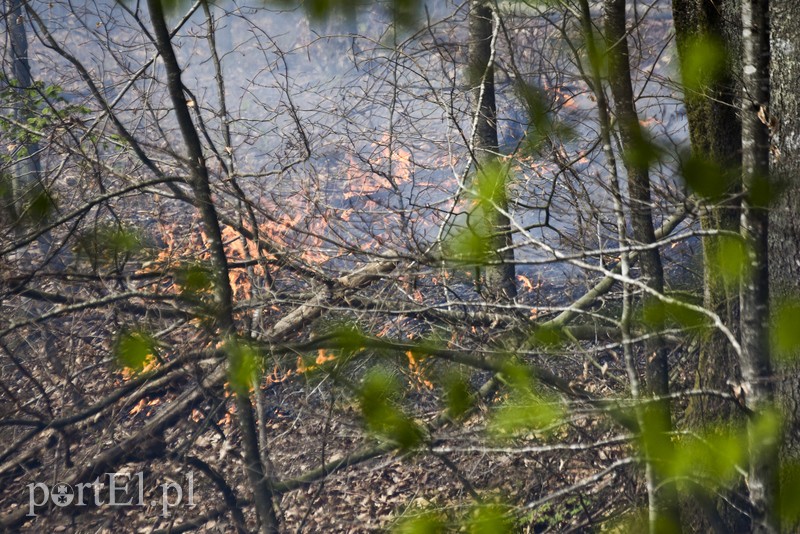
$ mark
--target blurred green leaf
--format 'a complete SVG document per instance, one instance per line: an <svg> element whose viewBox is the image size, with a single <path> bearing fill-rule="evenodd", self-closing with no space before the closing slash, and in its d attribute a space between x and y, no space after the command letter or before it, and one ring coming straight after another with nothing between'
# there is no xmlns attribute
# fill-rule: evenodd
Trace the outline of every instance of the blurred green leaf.
<svg viewBox="0 0 800 534"><path fill-rule="evenodd" d="M473 180L470 196L473 200L473 206L460 223L456 223L455 227L445 244L445 248L451 260L464 265L482 265L492 260L496 253L493 247L494 236L497 231L496 224L496 206L503 206L506 202L506 184L508 177L507 169L499 162L489 162L482 167L476 175Z"/></svg>
<svg viewBox="0 0 800 534"><path fill-rule="evenodd" d="M391 530L396 534L437 534L447 532L447 525L442 515L432 511L428 511L412 517L402 518Z"/></svg>
<svg viewBox="0 0 800 534"><path fill-rule="evenodd" d="M506 168L499 160L496 160L485 163L475 177L472 184L472 197L477 200L479 205L485 206L489 209L496 205L501 206L506 203L508 173Z"/></svg>
<svg viewBox="0 0 800 534"><path fill-rule="evenodd" d="M556 138L566 140L573 138L576 134L569 126L557 119L553 111L551 98L543 89L523 80L518 80L514 87L518 98L526 110L528 124L521 150L523 155L537 156L550 139Z"/></svg>
<svg viewBox="0 0 800 534"><path fill-rule="evenodd" d="M708 260L707 268L711 269L712 275L719 277L727 286L735 288L740 283L742 276L746 276L750 267L748 248L744 240L737 236L722 235L714 237L708 237L711 241L710 254Z"/></svg>
<svg viewBox="0 0 800 534"><path fill-rule="evenodd" d="M800 354L800 300L792 299L783 302L777 305L771 322L772 342L776 356L785 360L792 359L797 359Z"/></svg>
<svg viewBox="0 0 800 534"><path fill-rule="evenodd" d="M740 179L733 171L724 169L712 160L695 154L691 154L682 158L680 164L680 172L688 187L695 193L704 198L712 200L718 200L731 193Z"/></svg>
<svg viewBox="0 0 800 534"><path fill-rule="evenodd" d="M544 397L535 390L536 383L528 367L521 364L509 364L504 368L501 377L511 390L507 398L494 412L489 423L489 431L499 437L512 436L520 432L544 429L553 425L563 417L563 408L556 400Z"/></svg>
<svg viewBox="0 0 800 534"><path fill-rule="evenodd" d="M710 321L707 316L684 305L680 302L665 302L658 300L654 300L644 307L642 317L644 324L650 329L657 329L676 324L686 328L695 328L709 326Z"/></svg>
<svg viewBox="0 0 800 534"><path fill-rule="evenodd" d="M800 501L797 497L800 493L800 463L796 460L781 463L780 481L779 508L782 521L784 525L797 525L800 521Z"/></svg>
<svg viewBox="0 0 800 534"><path fill-rule="evenodd" d="M650 136L647 130L641 127L632 128L636 134L631 140L630 148L625 152L624 157L629 161L631 165L638 169L647 169L661 158L663 151L653 140Z"/></svg>
<svg viewBox="0 0 800 534"><path fill-rule="evenodd" d="M755 207L767 208L773 201L782 188L780 184L773 183L768 176L763 176L759 175L751 178L747 195L750 204Z"/></svg>
<svg viewBox="0 0 800 534"><path fill-rule="evenodd" d="M138 253L143 250L143 241L136 229L125 227L121 225L99 225L79 236L77 251L79 255L83 255L92 265L96 269L101 266L120 268L130 259Z"/></svg>
<svg viewBox="0 0 800 534"><path fill-rule="evenodd" d="M260 378L262 374L262 358L259 349L253 344L245 340L234 338L229 340L225 345L225 349L228 357L228 379L231 389L239 395L247 395Z"/></svg>
<svg viewBox="0 0 800 534"><path fill-rule="evenodd" d="M466 522L466 529L469 534L500 534L504 533L515 532L515 526L511 515L506 507L499 505L494 504L490 505L479 505L475 506L468 516Z"/></svg>
<svg viewBox="0 0 800 534"><path fill-rule="evenodd" d="M748 455L748 442L746 433L735 433L723 430L710 430L699 435L690 437L675 444L672 459L667 469L670 476L678 478L702 478L706 484L712 483L717 487L723 487L739 474L735 468L746 466Z"/></svg>
<svg viewBox="0 0 800 534"><path fill-rule="evenodd" d="M534 327L533 332L528 340L531 345L536 348L543 348L550 349L557 348L564 344L567 340L562 329L561 328L538 325Z"/></svg>
<svg viewBox="0 0 800 534"><path fill-rule="evenodd" d="M406 450L416 447L421 441L423 437L422 429L396 405L400 392L400 384L391 372L381 368L374 368L365 376L360 393L361 410L369 430L380 437L395 443L402 449Z"/></svg>
<svg viewBox="0 0 800 534"><path fill-rule="evenodd" d="M473 399L469 385L465 379L460 374L452 374L446 377L444 381L446 402L448 410L448 414L451 418L458 419L470 409L473 404Z"/></svg>
<svg viewBox="0 0 800 534"><path fill-rule="evenodd" d="M340 324L330 329L330 333L337 348L347 353L354 353L359 351L364 348L366 338L363 332L359 329L357 325L349 323Z"/></svg>
<svg viewBox="0 0 800 534"><path fill-rule="evenodd" d="M706 34L700 34L688 40L685 45L682 64L683 83L687 91L704 92L708 86L717 82L724 73L727 60L727 52L723 42L717 37Z"/></svg>
<svg viewBox="0 0 800 534"><path fill-rule="evenodd" d="M132 331L125 331L120 334L117 339L114 352L118 364L122 367L137 373L141 371L157 354L156 341L148 334L144 332L134 330Z"/></svg>
<svg viewBox="0 0 800 534"><path fill-rule="evenodd" d="M22 207L19 214L21 223L27 225L38 226L46 224L49 220L51 216L57 209L56 199L52 195L42 184L37 183L26 190L23 194L21 201Z"/></svg>
<svg viewBox="0 0 800 534"><path fill-rule="evenodd" d="M184 263L175 272L175 281L180 286L182 295L195 297L206 293L210 293L214 285L214 279L213 272L209 266L199 263Z"/></svg>

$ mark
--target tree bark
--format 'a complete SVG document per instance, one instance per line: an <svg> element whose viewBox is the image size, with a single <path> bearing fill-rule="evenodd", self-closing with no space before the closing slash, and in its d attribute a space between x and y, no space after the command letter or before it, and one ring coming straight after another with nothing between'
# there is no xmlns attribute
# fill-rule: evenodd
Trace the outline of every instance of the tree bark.
<svg viewBox="0 0 800 534"><path fill-rule="evenodd" d="M793 2L772 4L773 64L782 66L771 70L773 103L772 107L778 126L773 132L773 149L772 169L773 175L780 184L780 194L773 198L769 216L770 234L769 241L770 291L773 302L789 299L797 299L800 294L800 219L797 212L800 207L800 158L797 141L800 137L800 84L797 53L800 48L800 5ZM780 369L778 385L780 402L786 418L783 457L796 460L800 457L800 373L800 365L787 363Z"/></svg>
<svg viewBox="0 0 800 534"><path fill-rule="evenodd" d="M469 16L469 51L468 79L475 104L476 117L472 142L476 167L480 170L497 159L499 148L498 143L496 103L494 77L493 41L494 31L492 8L487 0L471 0ZM503 212L488 207L487 219L491 230L491 238L490 248L497 253L490 259L491 263L485 266L485 278L484 291L491 300L500 301L513 299L517 294L515 274L513 244L509 218ZM507 213L506 190L495 195L498 206L502 211ZM499 187L506 188L505 182L500 182Z"/></svg>
<svg viewBox="0 0 800 534"><path fill-rule="evenodd" d="M208 171L199 136L192 121L181 79L181 70L174 52L165 20L161 0L147 0L152 21L157 47L164 63L167 74L167 85L176 116L186 147L191 174L190 182L209 244L214 280L214 304L217 327L223 340L231 344L236 333L233 312L233 298L219 220L211 194ZM278 521L275 509L271 474L267 472L261 458L255 415L249 394L240 391L235 393L235 402L243 446L247 473L254 500L262 534L278 533Z"/></svg>
<svg viewBox="0 0 800 534"><path fill-rule="evenodd" d="M752 532L773 533L781 531L777 513L778 493L778 438L757 430L757 420L773 409L774 400L769 335L768 212L765 202L759 201L756 192L769 176L770 133L768 127L770 96L770 67L769 0L742 0L743 48L742 159L743 195L741 223L742 236L748 246L748 265L741 284L741 355L742 385L746 405L753 414L749 422L750 461L748 483L752 522Z"/></svg>
<svg viewBox="0 0 800 534"><path fill-rule="evenodd" d="M643 159L642 152L647 149L635 105L632 83L626 25L626 0L605 0L605 35L608 53L609 75L608 83L612 93L623 155L623 162L627 175L629 208L633 240L628 240L634 245L650 245L656 241L651 208L651 187L648 162ZM670 403L666 398L669 394L669 373L666 347L659 333L663 328L663 324L652 324L653 335L648 338L645 347L647 354L647 385L651 395L665 399L658 402L649 403L644 415L647 425L645 440L654 440L652 450L671 450L669 433L672 429ZM649 468L655 471L650 475L653 484L660 488L649 497L656 501L650 505L657 510L656 524L651 524L651 530L676 532L680 530L680 511L675 484L664 479L664 466L659 464L659 458L651 458ZM664 287L663 269L660 252L656 247L640 251L639 258L641 279L646 285L659 293L663 293ZM661 307L660 300L646 293L642 298L642 306L647 307Z"/></svg>
<svg viewBox="0 0 800 534"><path fill-rule="evenodd" d="M735 178L741 166L741 123L737 113L739 88L734 75L741 48L741 18L737 0L673 0L673 13L678 51L683 65L691 51L691 46L700 37L722 44L728 52L725 63L716 77L707 79L702 91L687 89L684 94L692 151L695 156L714 163L729 176L729 188L723 200L702 206L700 222L703 230L721 230L738 232L740 215L738 195L741 189L740 181ZM695 375L695 389L727 390L729 381L737 381L740 374L736 355L723 335L715 329L701 347ZM729 328L737 329L739 317L739 302L737 289L725 283L714 271L713 264L718 255L717 238L703 237L704 266L704 306L718 314ZM688 420L697 426L729 422L736 412L732 404L716 398L702 396L691 399L687 411Z"/></svg>

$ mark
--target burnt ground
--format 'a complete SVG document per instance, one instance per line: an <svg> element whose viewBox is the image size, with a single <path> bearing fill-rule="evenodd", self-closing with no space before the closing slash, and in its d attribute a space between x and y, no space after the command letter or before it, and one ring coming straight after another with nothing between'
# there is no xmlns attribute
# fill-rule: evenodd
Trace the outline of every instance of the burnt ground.
<svg viewBox="0 0 800 534"><path fill-rule="evenodd" d="M590 479L632 452L625 442L582 450L564 451L562 443L578 449L621 434L620 427L592 410L574 410L565 424L502 439L486 431L487 420L505 395L501 392L481 402L468 418L430 431L428 444L412 451L384 453L283 494L280 503L282 532L368 532L385 530L402 518L435 510L456 525L468 518L475 501L500 504L517 517L520 532L600 531L641 506L642 493L635 465L631 464ZM142 474L145 506L55 507L37 510L39 516L23 525L19 532L181 532L193 525L197 532L236 532L222 490L192 462L200 461L225 479L243 512L249 531L256 530L248 496L231 401L213 411L202 405L161 439L145 444L137 461L129 461L117 469L118 473ZM324 379L321 383L290 381L271 385L265 395L268 416L266 428L277 478L287 482L326 463L375 446L379 441L365 433L357 403ZM9 514L26 505L31 481L54 485L65 465L89 462L125 432L132 432L180 394L179 386L159 396L149 397L133 406L122 406L113 414L114 421L90 420L67 436L51 437L49 443L32 442L25 446L37 451L21 469L3 479L2 508ZM442 407L436 400L440 393L409 375L410 390L403 401L419 422L431 428ZM171 518L161 517L163 484L177 483L187 493L189 472L193 472L194 507L183 504L170 509ZM610 358L611 368L602 374L589 368L575 370L584 389L608 394L617 386L608 378L621 371ZM136 490L117 501L137 500ZM92 442L81 438L81 432L99 438ZM568 365L580 363L578 358L561 360ZM107 485L101 492L107 502ZM200 517L202 525L190 524ZM487 377L475 376L476 383ZM11 436L1 439L7 445Z"/></svg>

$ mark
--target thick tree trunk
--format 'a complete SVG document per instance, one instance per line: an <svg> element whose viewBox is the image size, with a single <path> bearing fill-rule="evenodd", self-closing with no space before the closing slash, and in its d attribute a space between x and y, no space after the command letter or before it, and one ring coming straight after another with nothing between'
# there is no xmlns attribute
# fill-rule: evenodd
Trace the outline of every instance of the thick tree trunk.
<svg viewBox="0 0 800 534"><path fill-rule="evenodd" d="M739 180L734 178L741 166L741 123L737 113L738 89L734 75L741 48L741 22L738 0L673 0L673 13L679 55L684 62L691 52L690 48L700 37L722 44L728 52L725 64L716 77L707 79L701 91L689 89L684 95L693 154L711 161L730 174L730 186L725 199L718 203L702 206L701 223L704 230L723 230L738 232L740 222L738 194L740 190ZM729 381L738 381L738 359L722 333L714 330L702 346L695 376L695 388L700 389L727 390ZM717 239L707 236L703 240L704 260L704 306L718 314L729 328L737 330L739 310L737 289L726 284L714 273L713 262L718 255ZM711 396L698 396L691 399L687 412L690 422L697 426L729 421L736 412L732 403Z"/></svg>
<svg viewBox="0 0 800 534"><path fill-rule="evenodd" d="M800 155L797 141L800 137L800 70L798 66L798 52L800 48L800 4L793 2L772 2L773 63L776 67L771 72L773 97L772 112L776 117L777 127L773 132L773 146L772 171L774 176L782 185L771 206L769 217L770 232L769 247L770 275L770 290L773 303L788 299L797 299L800 294L800 203ZM778 388L781 406L787 419L784 440L784 457L795 461L800 459L800 371L797 364L787 365L779 370Z"/></svg>
<svg viewBox="0 0 800 534"><path fill-rule="evenodd" d="M497 158L498 152L497 116L494 77L493 41L494 29L491 5L487 0L472 0L470 4L469 23L469 52L468 78L475 105L476 119L474 123L473 147L476 166L480 169ZM517 295L515 276L513 243L509 220L506 215L497 210L489 208L487 216L492 233L490 248L498 252L490 258L491 264L485 266L485 292L491 300L500 301L512 299ZM507 204L505 190L494 196L500 201L498 207L507 212ZM502 182L498 185L505 188Z"/></svg>

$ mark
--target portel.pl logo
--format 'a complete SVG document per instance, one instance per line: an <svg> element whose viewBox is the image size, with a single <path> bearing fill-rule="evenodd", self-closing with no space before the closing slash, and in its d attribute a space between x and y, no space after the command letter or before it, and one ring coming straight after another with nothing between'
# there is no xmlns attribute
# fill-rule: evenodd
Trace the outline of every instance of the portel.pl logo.
<svg viewBox="0 0 800 534"><path fill-rule="evenodd" d="M184 487L176 482L168 482L160 485L160 501L157 497L147 503L144 496L144 478L142 472L129 473L106 473L92 482L77 484L73 487L65 483L57 483L51 486L38 482L27 484L29 508L28 517L35 517L37 508L51 503L60 508L71 506L111 506L122 507L145 506L160 507L162 517L170 517L170 509L181 505L194 506L194 474L190 471L186 477L187 498L184 504Z"/></svg>

